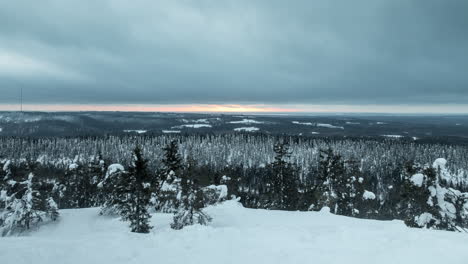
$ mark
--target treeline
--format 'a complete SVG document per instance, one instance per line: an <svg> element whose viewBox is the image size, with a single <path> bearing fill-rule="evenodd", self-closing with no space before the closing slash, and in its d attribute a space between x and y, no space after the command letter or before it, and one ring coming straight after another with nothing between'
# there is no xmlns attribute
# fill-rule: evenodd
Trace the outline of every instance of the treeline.
<svg viewBox="0 0 468 264"><path fill-rule="evenodd" d="M229 197L239 197L244 207L289 210L321 210L327 207L333 214L372 219L402 219L408 226L460 231L468 227L468 196L462 167L454 169L447 165L445 159L428 159L433 156L427 150L446 155L438 157L457 157L458 162L463 160L466 149L451 146L423 145L416 147L425 154L409 155L403 152L409 146L391 141L380 142L352 141L303 141L299 138L238 136L234 137L207 136L203 137L188 137L189 143L181 143L182 137L170 138L164 146L147 144L152 140L159 140L163 138L113 138L106 146L112 149L126 149L129 157L121 160L111 159L117 154L106 152L91 155L86 152L92 141L95 145L93 149L99 153L102 149L102 139L56 139L32 140L27 146L38 152L19 158L3 159L0 173L3 208L0 224L9 233L14 225L20 230L29 229L30 225L57 219L57 208L82 208L100 206L103 214L118 214L125 220L131 222L131 229L136 232L149 232L149 210L175 214L173 228L179 229L186 225L197 223L206 224L210 218L201 210L208 204L213 204ZM83 153L72 160L62 159L58 162L51 162L58 154L54 152L73 143ZM201 154L201 150L206 147L206 151L225 149L225 146L213 146L214 142L220 143L227 139L233 140L232 144L223 143L232 148L223 164L215 154L226 157L226 153L209 153ZM45 158L46 148L39 152L39 146L50 146L49 153ZM134 145L132 150L123 142L142 143ZM310 162L306 162L295 151L306 155ZM378 148L369 154L361 149L371 150L371 146ZM385 154L379 157L369 156L380 151ZM32 209L23 214L22 207ZM272 156L267 153L271 148ZM251 159L249 153L255 153ZM35 200L30 199L32 193Z"/></svg>
<svg viewBox="0 0 468 264"><path fill-rule="evenodd" d="M400 170L407 161L414 161L421 164L430 164L436 159L442 157L450 161L451 182L455 187L467 189L468 169L468 148L464 146L435 144L422 144L396 139L339 139L315 138L295 136L284 136L237 134L227 134L225 135L173 135L151 136L125 136L53 138L22 138L0 137L0 159L7 159L16 164L30 160L35 160L46 166L58 169L66 169L72 162L88 163L93 161L99 153L103 153L103 159L112 162L117 162L127 166L131 163L131 152L136 145L141 146L149 162L148 166L150 170L156 170L161 164L164 154L162 148L174 140L178 142L181 156L184 161L190 156L197 157L198 164L214 171L220 171L227 167L241 167L245 174L250 169L261 168L272 162L274 157L273 147L278 140L288 141L291 152L290 161L297 166L301 178L309 178L317 173L319 162L319 153L321 149L331 148L345 159L352 159L357 160L361 163L360 168L369 180L377 182L383 182L392 177L394 171ZM380 192L387 192L383 186L378 186Z"/></svg>

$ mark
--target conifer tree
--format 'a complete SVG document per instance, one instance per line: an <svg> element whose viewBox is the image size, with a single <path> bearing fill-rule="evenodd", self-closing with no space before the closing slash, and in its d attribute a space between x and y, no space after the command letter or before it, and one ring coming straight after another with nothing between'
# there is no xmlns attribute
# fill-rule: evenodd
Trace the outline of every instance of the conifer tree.
<svg viewBox="0 0 468 264"><path fill-rule="evenodd" d="M171 224L171 228L179 230L186 226L197 224L203 225L207 225L211 221L211 217L201 210L205 207L203 194L198 184L198 180L195 178L195 174L194 169L196 165L195 161L189 158L188 161L187 170L182 174L181 187L181 205L175 214L173 219L173 223Z"/></svg>
<svg viewBox="0 0 468 264"><path fill-rule="evenodd" d="M316 179L314 197L315 195L315 202L312 209L319 210L325 206L329 207L334 213L337 209L336 205L338 196L336 188L338 182L342 181L343 177L345 173L345 164L340 155L335 154L331 148L326 149L328 150L320 150L320 154L319 169Z"/></svg>
<svg viewBox="0 0 468 264"><path fill-rule="evenodd" d="M431 189L435 190L436 186L437 176L436 171L432 168L424 168L412 162L408 162L405 166L404 172L402 176L403 180L403 185L399 207L400 209L400 213L403 217L406 225L413 227L418 227L435 228L444 224L444 222L437 208L436 201L437 197L432 198Z"/></svg>
<svg viewBox="0 0 468 264"><path fill-rule="evenodd" d="M29 164L30 172L24 181L17 182L10 179L8 184L11 186L9 196L6 200L6 205L0 218L0 232L2 236L25 231L37 226L42 222L48 219L55 221L59 215L55 203L51 197L47 197L45 192L44 183L37 177L33 174L34 164ZM44 193L39 192L40 189L44 190Z"/></svg>
<svg viewBox="0 0 468 264"><path fill-rule="evenodd" d="M132 232L141 233L148 233L152 227L150 226L149 221L151 217L148 211L151 195L151 176L148 170L148 160L144 159L141 148L137 146L133 152L132 163L127 172L118 171L113 176L108 178L107 187L113 189L112 194L108 196L108 199L105 204L105 208L115 209L124 221L129 221L131 230Z"/></svg>
<svg viewBox="0 0 468 264"><path fill-rule="evenodd" d="M298 181L295 170L294 165L288 161L291 154L289 150L289 145L284 142L278 142L274 147L275 156L274 161L271 165L272 175L273 206L279 209L293 210L297 209L298 201Z"/></svg>
<svg viewBox="0 0 468 264"><path fill-rule="evenodd" d="M163 165L162 171L158 173L159 175L159 181L158 186L160 186L157 197L156 209L163 212L170 213L176 212L178 208L180 203L181 181L180 175L183 167L182 163L182 159L179 154L178 145L176 141L172 141L163 149L165 153L162 161Z"/></svg>

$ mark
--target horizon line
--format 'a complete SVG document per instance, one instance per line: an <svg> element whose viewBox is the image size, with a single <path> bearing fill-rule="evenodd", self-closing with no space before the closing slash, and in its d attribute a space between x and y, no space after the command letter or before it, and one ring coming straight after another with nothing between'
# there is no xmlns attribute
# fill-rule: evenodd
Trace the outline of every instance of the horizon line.
<svg viewBox="0 0 468 264"><path fill-rule="evenodd" d="M468 114L468 104L457 104L409 105L404 104L392 105L380 105L326 104L322 105L316 104L21 104L0 104L0 111L9 112L116 112L153 112L176 113L237 113L260 114L335 114L339 113L344 114Z"/></svg>

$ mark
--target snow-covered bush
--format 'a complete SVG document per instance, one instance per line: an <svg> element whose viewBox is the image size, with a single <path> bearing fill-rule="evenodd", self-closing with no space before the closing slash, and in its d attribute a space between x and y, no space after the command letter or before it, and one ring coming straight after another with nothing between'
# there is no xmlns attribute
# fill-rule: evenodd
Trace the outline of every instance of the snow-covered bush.
<svg viewBox="0 0 468 264"><path fill-rule="evenodd" d="M447 163L445 159L437 159L432 166L422 166L415 165L407 166L406 172L403 176L404 180L404 190L402 194L402 211L405 216L405 222L408 226L415 227L439 229L450 230L454 231L468 228L468 193L464 193L450 187L445 186L447 182L446 179L450 179L451 177L446 167Z"/></svg>
<svg viewBox="0 0 468 264"><path fill-rule="evenodd" d="M226 185L209 185L209 186L202 188L202 191L204 196L204 200L206 205L211 205L227 200L228 196L228 189Z"/></svg>
<svg viewBox="0 0 468 264"><path fill-rule="evenodd" d="M18 234L31 229L39 227L39 224L57 220L59 216L58 209L56 204L52 197L47 197L38 190L42 187L42 182L37 179L32 172L29 174L26 180L19 182L8 180L10 186L9 190L3 193L3 201L5 202L5 206L0 214L0 235L4 236L7 235Z"/></svg>

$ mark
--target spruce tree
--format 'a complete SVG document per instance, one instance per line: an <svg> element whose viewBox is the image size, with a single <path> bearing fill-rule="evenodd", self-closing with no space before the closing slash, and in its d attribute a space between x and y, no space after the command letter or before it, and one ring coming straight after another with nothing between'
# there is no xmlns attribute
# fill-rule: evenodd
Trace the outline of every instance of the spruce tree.
<svg viewBox="0 0 468 264"><path fill-rule="evenodd" d="M43 188L46 184L33 174L33 166L31 163L30 168L30 172L24 181L17 182L13 180L9 180L10 187L11 185L9 196L6 200L6 205L2 214L0 222L0 232L2 236L23 232L32 228L38 227L40 223L48 219L55 221L59 216L57 207L52 198L46 196L47 194ZM39 192L40 189L44 190L44 193Z"/></svg>
<svg viewBox="0 0 468 264"><path fill-rule="evenodd" d="M151 176L148 170L148 160L144 159L143 157L141 148L137 146L133 152L132 159L132 163L127 172L119 171L108 177L103 185L107 185L106 189L113 188L112 193L107 198L103 212L114 210L121 216L122 220L130 222L130 227L132 232L141 233L148 233L152 227L151 227L149 223L151 216L148 211L148 207L151 199Z"/></svg>
<svg viewBox="0 0 468 264"><path fill-rule="evenodd" d="M284 142L278 142L274 147L275 156L274 161L271 165L272 177L272 191L273 202L272 204L274 208L289 210L296 210L297 208L299 199L298 194L298 180L296 176L296 172L293 164L288 161L291 154L289 150L289 145Z"/></svg>
<svg viewBox="0 0 468 264"><path fill-rule="evenodd" d="M171 228L178 230L182 229L186 226L197 224L203 225L207 225L211 221L211 217L202 210L205 206L203 193L199 187L198 182L195 176L194 168L197 166L194 160L189 158L188 161L187 170L182 174L181 187L181 204L174 216L173 221Z"/></svg>
<svg viewBox="0 0 468 264"><path fill-rule="evenodd" d="M182 163L182 159L179 154L178 145L176 141L171 141L164 149L164 157L162 161L163 165L163 169L159 173L159 178L158 182L159 190L157 196L156 209L163 212L167 213L171 213L176 212L178 208L180 203L181 181L181 172L183 167Z"/></svg>

